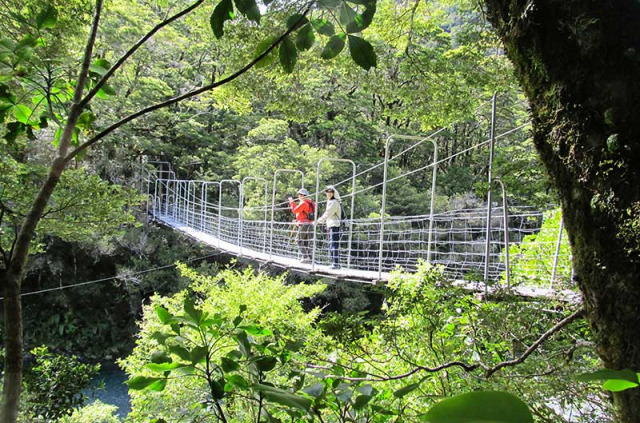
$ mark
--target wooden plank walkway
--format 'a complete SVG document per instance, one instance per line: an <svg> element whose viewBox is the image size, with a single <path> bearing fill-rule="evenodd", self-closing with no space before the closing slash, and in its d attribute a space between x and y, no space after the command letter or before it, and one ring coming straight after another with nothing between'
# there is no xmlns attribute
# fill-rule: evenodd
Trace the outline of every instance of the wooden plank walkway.
<svg viewBox="0 0 640 423"><path fill-rule="evenodd" d="M255 250L224 241L165 216L155 216L158 221L182 233L188 237L231 255L285 268L297 273L302 273L322 278L328 278L370 284L383 283L389 280L391 272L384 272L370 271L344 268L331 270L330 266L316 264L315 269L309 264L302 263L297 259L284 257ZM556 300L571 303L578 303L582 302L580 293L568 290L556 290L549 288L519 285L510 290L515 295L530 298L540 298ZM453 284L471 292L485 293L484 283L460 280L455 280ZM500 288L489 287L487 291L490 295Z"/></svg>

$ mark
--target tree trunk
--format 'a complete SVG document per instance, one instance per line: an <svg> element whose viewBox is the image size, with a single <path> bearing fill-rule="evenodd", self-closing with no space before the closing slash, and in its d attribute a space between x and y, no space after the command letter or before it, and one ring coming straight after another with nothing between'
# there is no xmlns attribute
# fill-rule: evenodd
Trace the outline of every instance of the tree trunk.
<svg viewBox="0 0 640 423"><path fill-rule="evenodd" d="M530 103L535 145L559 192L574 259L575 278L581 291L598 346L598 352L607 368L640 370L640 231L640 121L637 116L640 109L640 2L633 0L600 1L590 0L485 0L489 19L498 31ZM617 422L640 422L640 388L614 394L618 415Z"/></svg>
<svg viewBox="0 0 640 423"><path fill-rule="evenodd" d="M19 277L4 270L0 276L0 282L3 288L4 304L4 321L13 323L9 325L5 324L4 342L5 354L3 390L3 414L1 418L1 423L16 422L22 382L23 358L22 347L23 343L22 330L22 311L20 293Z"/></svg>

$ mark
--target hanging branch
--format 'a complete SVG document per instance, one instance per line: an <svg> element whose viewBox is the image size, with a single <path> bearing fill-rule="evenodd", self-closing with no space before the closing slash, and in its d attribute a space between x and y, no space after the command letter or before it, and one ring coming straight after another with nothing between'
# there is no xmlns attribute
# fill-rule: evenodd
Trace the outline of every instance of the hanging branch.
<svg viewBox="0 0 640 423"><path fill-rule="evenodd" d="M127 123L139 117L151 112L171 105L211 90L234 80L248 71L255 65L263 59L291 33L297 29L298 24L304 19L311 9L313 3L309 3L299 19L292 25L262 53L242 68L226 78L191 91L182 95L171 98L165 101L140 110L124 118L105 129L91 139L82 144L78 147L65 158L65 163L69 162L81 152L97 142L110 133Z"/></svg>
<svg viewBox="0 0 640 423"><path fill-rule="evenodd" d="M521 356L516 359L501 362L494 366L490 367L482 363L475 363L471 364L459 361L452 361L435 367L417 366L411 370L403 374L386 377L346 377L332 374L324 376L327 378L338 378L344 380L355 382L383 382L403 379L420 372L435 373L453 367L459 367L467 372L471 372L479 368L483 369L486 378L491 377L494 373L503 368L517 365L523 362L546 341L552 336L568 325L584 315L585 309L583 306L569 316L559 322L538 338ZM308 364L305 367L316 369L331 370L331 367Z"/></svg>
<svg viewBox="0 0 640 423"><path fill-rule="evenodd" d="M206 0L199 0L187 8L177 13L171 17L159 23L146 34L127 51L118 60L101 78L91 90L86 95L81 101L79 105L82 108L87 105L90 101L106 83L109 78L121 67L123 63L153 36L159 30L199 7Z"/></svg>

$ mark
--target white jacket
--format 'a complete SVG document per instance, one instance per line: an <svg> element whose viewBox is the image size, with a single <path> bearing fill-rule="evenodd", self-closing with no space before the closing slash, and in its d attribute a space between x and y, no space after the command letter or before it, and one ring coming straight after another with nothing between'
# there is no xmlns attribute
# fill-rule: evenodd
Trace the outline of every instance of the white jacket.
<svg viewBox="0 0 640 423"><path fill-rule="evenodd" d="M327 207L325 213L316 221L320 224L327 222L326 223L327 227L340 227L341 221L341 201L340 196L337 190L333 187L334 193L333 199L327 201Z"/></svg>

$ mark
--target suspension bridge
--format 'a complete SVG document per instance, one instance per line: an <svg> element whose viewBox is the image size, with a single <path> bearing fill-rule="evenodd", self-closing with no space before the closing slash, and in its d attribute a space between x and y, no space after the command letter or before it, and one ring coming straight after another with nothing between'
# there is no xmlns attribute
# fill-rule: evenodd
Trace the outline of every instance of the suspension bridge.
<svg viewBox="0 0 640 423"><path fill-rule="evenodd" d="M523 129L525 125L494 135L495 109L494 105L490 138L454 154L459 155L474 149L485 148L489 149L489 193L485 207L463 208L438 212L435 208L438 165L452 160L452 155L439 159L437 137L440 131L424 137L393 135L386 139L384 161L357 172L357 164L347 159L321 158L315 170L315 191L310 196L315 200L318 216L322 214L325 202L319 197L322 192L320 183L328 165L337 165L350 168L350 177L331 184L341 191L346 214L343 218L340 241L341 269L331 269L326 232L323 225L314 225L310 243L313 258L310 264L301 262L295 237L296 231L289 205L279 200L284 197L282 178L295 179L295 187L305 187L305 172L298 169L274 169L271 178L248 176L240 180L230 179L215 181L178 179L168 162L149 162L145 179L151 219L181 232L191 238L232 255L320 277L369 283L386 282L394 270L415 271L421 261L443 267L447 277L472 290L489 292L499 288L506 288L519 296L555 298L566 301L580 301L576 292L558 284L558 279L570 280L571 269L558 264L571 262L561 254L562 224L555 240L537 260L543 266L536 270L536 276L515 273L510 264L510 246L521 244L526 236L539 233L543 219L543 212L532 208L508 205L505 186L499 179L491 177L495 142ZM390 216L386 214L388 187L393 181L413 176L418 172L429 172L431 177L429 213L412 216ZM390 162L423 145L431 146L431 160L422 167L389 177ZM374 189L381 192L378 217L363 217L355 215L357 195ZM359 185L360 178L382 167L382 181L365 187ZM390 158L391 145L403 141L411 144ZM497 187L501 189L502 204L493 203L492 194ZM249 195L249 185L253 188L253 195ZM228 198L237 199L237 203L231 203ZM260 196L262 204L255 204Z"/></svg>

